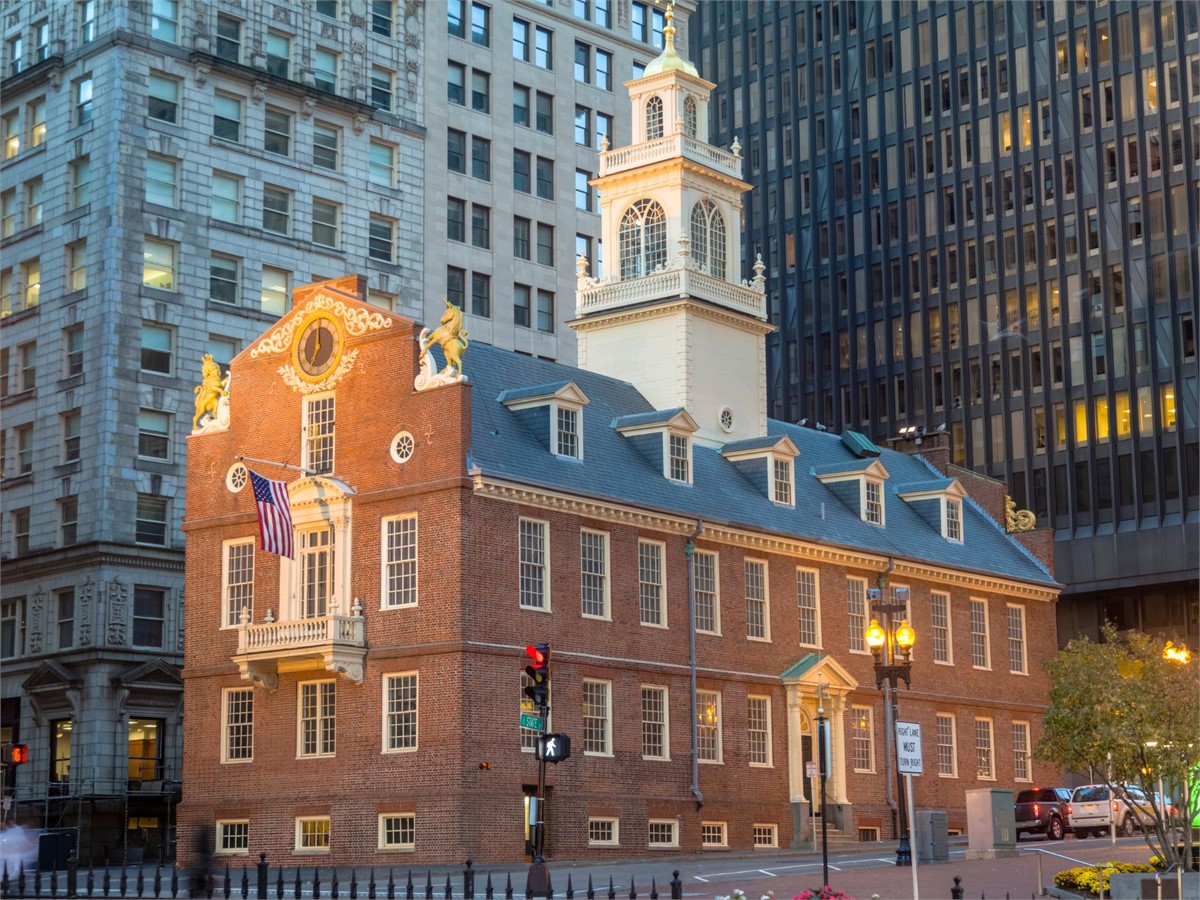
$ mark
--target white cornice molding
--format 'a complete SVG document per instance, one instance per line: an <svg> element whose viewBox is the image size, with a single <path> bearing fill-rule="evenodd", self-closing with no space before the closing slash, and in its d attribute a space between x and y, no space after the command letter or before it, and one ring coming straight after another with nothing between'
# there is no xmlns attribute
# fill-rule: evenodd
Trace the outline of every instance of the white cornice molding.
<svg viewBox="0 0 1200 900"><path fill-rule="evenodd" d="M696 529L694 519L506 480L479 473L473 476L473 488L477 496L667 533L689 535ZM764 553L772 553L808 562L832 564L871 571L884 571L891 557L882 554L751 531L705 521L705 540ZM1046 586L898 558L891 574L895 577L906 577L932 582L944 586L956 586L1038 601L1055 602L1060 591Z"/></svg>
<svg viewBox="0 0 1200 900"><path fill-rule="evenodd" d="M659 300L649 299L637 302L647 304L630 308L619 307L610 312L597 312L570 320L566 324L578 331L593 330L614 327L642 320L666 317L684 311L715 322L735 327L745 332L756 335L764 335L775 331L777 327L767 322L726 308L710 305L715 301L689 296L671 300Z"/></svg>
<svg viewBox="0 0 1200 900"><path fill-rule="evenodd" d="M596 187L606 193L611 192L615 196L620 185L629 182L645 184L650 180L648 176L667 171L689 171L723 183L734 189L738 196L752 189L753 185L693 159L677 156L639 166L599 175L590 180L589 184ZM652 194L665 188L673 188L679 185L668 184L659 184L652 188L648 187L642 192Z"/></svg>

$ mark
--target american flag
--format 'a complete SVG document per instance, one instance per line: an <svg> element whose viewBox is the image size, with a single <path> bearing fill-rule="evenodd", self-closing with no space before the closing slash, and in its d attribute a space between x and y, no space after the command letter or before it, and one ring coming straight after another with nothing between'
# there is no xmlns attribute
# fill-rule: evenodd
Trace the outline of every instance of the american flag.
<svg viewBox="0 0 1200 900"><path fill-rule="evenodd" d="M270 480L250 471L250 475L259 521L262 549L281 556L294 559L294 549L293 528L286 482Z"/></svg>

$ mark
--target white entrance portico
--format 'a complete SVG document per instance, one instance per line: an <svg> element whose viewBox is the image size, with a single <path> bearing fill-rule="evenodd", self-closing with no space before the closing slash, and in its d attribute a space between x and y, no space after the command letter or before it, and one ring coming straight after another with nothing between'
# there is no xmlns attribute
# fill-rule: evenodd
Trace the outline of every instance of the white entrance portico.
<svg viewBox="0 0 1200 900"><path fill-rule="evenodd" d="M846 830L852 823L847 792L845 760L845 716L847 696L859 686L857 680L832 657L810 653L786 670L780 677L787 691L789 788L796 834L809 835L809 820L815 803L819 810L820 794L819 779L806 776L806 762L818 760L818 711L819 705L830 724L831 746L830 773L826 783L829 825Z"/></svg>

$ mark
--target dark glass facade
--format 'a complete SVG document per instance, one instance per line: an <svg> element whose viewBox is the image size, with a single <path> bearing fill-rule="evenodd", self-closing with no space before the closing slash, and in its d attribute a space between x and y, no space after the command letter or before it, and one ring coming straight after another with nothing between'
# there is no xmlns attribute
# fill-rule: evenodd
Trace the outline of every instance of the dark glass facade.
<svg viewBox="0 0 1200 900"><path fill-rule="evenodd" d="M757 252L767 264L770 317L779 330L768 338L768 381L772 416L863 431L880 442L911 426L950 432L954 462L1003 480L1017 503L1055 531L1056 575L1067 586L1059 606L1060 640L1097 632L1100 621L1185 637L1196 646L1200 521L1196 333L1200 252L1200 4L1058 2L702 3L690 22L691 52L703 76L718 83L711 106L713 144L741 144L751 191L744 206L746 277Z"/></svg>

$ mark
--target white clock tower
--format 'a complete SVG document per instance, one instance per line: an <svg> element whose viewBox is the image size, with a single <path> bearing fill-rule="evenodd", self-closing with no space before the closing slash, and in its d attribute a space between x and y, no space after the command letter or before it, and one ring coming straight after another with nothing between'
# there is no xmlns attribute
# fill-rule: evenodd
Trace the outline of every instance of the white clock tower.
<svg viewBox="0 0 1200 900"><path fill-rule="evenodd" d="M742 195L751 186L741 179L742 161L736 139L731 152L707 144L709 96L715 85L699 77L696 67L677 53L674 43L673 10L668 9L664 52L647 66L643 77L626 83L632 107L633 140L630 146L601 152L599 177L591 183L601 192L602 240L609 251L606 278L589 277L585 258L578 261L577 318L569 324L577 331L579 367L630 381L660 410L685 407L698 426L693 439L711 446L766 435L766 336L774 327L767 323L761 259L755 265L756 276L750 283L739 281Z"/></svg>

